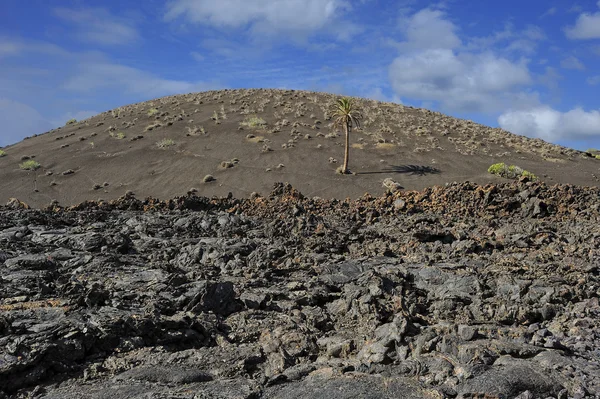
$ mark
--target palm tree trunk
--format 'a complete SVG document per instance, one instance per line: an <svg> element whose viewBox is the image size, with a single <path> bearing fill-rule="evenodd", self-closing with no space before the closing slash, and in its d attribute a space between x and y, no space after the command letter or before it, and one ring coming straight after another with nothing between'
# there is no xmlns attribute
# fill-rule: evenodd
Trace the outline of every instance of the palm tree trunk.
<svg viewBox="0 0 600 399"><path fill-rule="evenodd" d="M349 127L347 122L345 125L345 154L343 168L342 173L347 175L348 171L349 151Z"/></svg>

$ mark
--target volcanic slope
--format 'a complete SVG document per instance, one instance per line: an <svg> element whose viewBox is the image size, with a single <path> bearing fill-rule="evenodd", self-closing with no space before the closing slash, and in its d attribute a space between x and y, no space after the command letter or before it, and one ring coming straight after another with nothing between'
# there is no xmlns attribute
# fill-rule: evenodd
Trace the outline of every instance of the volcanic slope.
<svg viewBox="0 0 600 399"><path fill-rule="evenodd" d="M368 192L377 196L383 192L382 182L388 177L410 190L453 182L497 183L502 179L486 173L489 165L499 162L517 165L535 174L547 183L566 183L597 186L600 173L600 161L590 154L547 143L538 139L531 139L427 110L357 98L357 103L364 116L362 127L351 134L350 168L355 175L339 175L334 172L343 162L344 132L332 130L328 108L339 96L330 94L288 90L256 89L239 89L177 95L121 107L25 140L2 150L6 153L0 159L0 201L15 197L37 207L50 204L53 200L69 205L92 199L115 199L130 191L141 197L171 198L195 189L198 195L247 197L253 192L268 194L274 182L287 181L306 195L327 198L356 198ZM40 164L37 170L22 170L21 165L29 160ZM215 179L205 183L207 174Z"/></svg>

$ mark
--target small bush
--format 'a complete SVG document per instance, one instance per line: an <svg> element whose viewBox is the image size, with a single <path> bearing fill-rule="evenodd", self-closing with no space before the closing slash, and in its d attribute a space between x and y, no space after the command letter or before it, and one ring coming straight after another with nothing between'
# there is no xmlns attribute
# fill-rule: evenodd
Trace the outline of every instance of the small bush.
<svg viewBox="0 0 600 399"><path fill-rule="evenodd" d="M600 155L595 155L595 158L599 160L600 160Z"/></svg>
<svg viewBox="0 0 600 399"><path fill-rule="evenodd" d="M159 122L156 122L152 124L147 126L145 129L145 131L150 131L154 129L158 128L162 126Z"/></svg>
<svg viewBox="0 0 600 399"><path fill-rule="evenodd" d="M0 149L0 157L3 157L7 155L6 152Z"/></svg>
<svg viewBox="0 0 600 399"><path fill-rule="evenodd" d="M113 133L115 132L111 132L109 133L110 137L121 140L125 138L126 138L126 136L123 132Z"/></svg>
<svg viewBox="0 0 600 399"><path fill-rule="evenodd" d="M211 175L207 175L203 178L203 182L207 183L210 182L217 180Z"/></svg>
<svg viewBox="0 0 600 399"><path fill-rule="evenodd" d="M152 116L156 115L159 112L158 109L154 108L150 108L152 109L148 110L147 114L148 116Z"/></svg>
<svg viewBox="0 0 600 399"><path fill-rule="evenodd" d="M514 165L507 166L505 163L499 163L491 165L488 169L488 172L492 174L511 179L517 179L521 177L527 177L532 180L536 180L539 178L532 173L528 171L524 170L518 166Z"/></svg>
<svg viewBox="0 0 600 399"><path fill-rule="evenodd" d="M66 125L71 125L77 123L77 120L73 118L71 119L69 119L66 123Z"/></svg>
<svg viewBox="0 0 600 399"><path fill-rule="evenodd" d="M265 126L266 126L266 121L259 117L255 116L247 118L242 122L239 124L242 126L253 128L261 128Z"/></svg>
<svg viewBox="0 0 600 399"><path fill-rule="evenodd" d="M41 166L37 161L33 160L28 160L20 164L20 169L25 170L36 170L40 168Z"/></svg>
<svg viewBox="0 0 600 399"><path fill-rule="evenodd" d="M175 145L176 144L174 140L170 139L164 139L156 143L156 146L159 148L164 149Z"/></svg>

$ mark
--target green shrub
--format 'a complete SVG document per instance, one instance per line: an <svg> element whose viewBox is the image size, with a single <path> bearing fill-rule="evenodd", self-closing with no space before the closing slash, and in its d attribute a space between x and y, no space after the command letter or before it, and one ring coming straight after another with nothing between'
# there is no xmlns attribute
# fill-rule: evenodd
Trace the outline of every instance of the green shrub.
<svg viewBox="0 0 600 399"><path fill-rule="evenodd" d="M111 138L112 137L120 140L125 138L126 136L123 132L119 132L115 134L114 132L110 132L109 134Z"/></svg>
<svg viewBox="0 0 600 399"><path fill-rule="evenodd" d="M25 170L36 170L40 168L41 166L37 161L33 160L28 160L20 164L20 169Z"/></svg>
<svg viewBox="0 0 600 399"><path fill-rule="evenodd" d="M69 119L66 123L66 125L69 125L77 123L77 120L73 118L71 119Z"/></svg>
<svg viewBox="0 0 600 399"><path fill-rule="evenodd" d="M532 173L528 171L524 170L518 166L514 165L510 165L508 166L504 163L498 163L491 165L488 169L488 173L511 179L517 179L521 177L527 177L532 180L536 180L539 178Z"/></svg>
<svg viewBox="0 0 600 399"><path fill-rule="evenodd" d="M0 149L0 157L2 157L6 156L6 152Z"/></svg>
<svg viewBox="0 0 600 399"><path fill-rule="evenodd" d="M600 155L595 155L595 158L599 160L600 160Z"/></svg>
<svg viewBox="0 0 600 399"><path fill-rule="evenodd" d="M170 139L164 139L156 143L156 146L159 148L164 149L175 145L176 144L174 140Z"/></svg>
<svg viewBox="0 0 600 399"><path fill-rule="evenodd" d="M240 125L253 128L260 128L266 126L266 121L261 118L256 116L246 118L242 123L241 121Z"/></svg>
<svg viewBox="0 0 600 399"><path fill-rule="evenodd" d="M154 108L150 108L152 109L148 110L147 114L148 116L152 116L158 113L159 112L158 109Z"/></svg>

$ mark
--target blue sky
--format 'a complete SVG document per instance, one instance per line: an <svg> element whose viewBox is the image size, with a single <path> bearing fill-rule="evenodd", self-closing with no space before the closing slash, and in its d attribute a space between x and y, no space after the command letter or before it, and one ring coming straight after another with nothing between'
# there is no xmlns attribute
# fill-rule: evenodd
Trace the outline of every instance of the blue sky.
<svg viewBox="0 0 600 399"><path fill-rule="evenodd" d="M82 119L119 106L172 94L226 88L284 88L333 92L423 107L576 148L600 147L600 0L570 1L513 0L495 1L450 0L434 2L415 0L152 0L123 2L110 0L1 0L0 11L0 147L64 124L70 118Z"/></svg>

